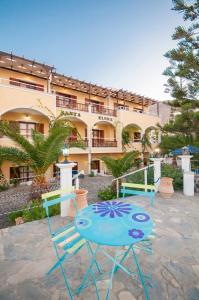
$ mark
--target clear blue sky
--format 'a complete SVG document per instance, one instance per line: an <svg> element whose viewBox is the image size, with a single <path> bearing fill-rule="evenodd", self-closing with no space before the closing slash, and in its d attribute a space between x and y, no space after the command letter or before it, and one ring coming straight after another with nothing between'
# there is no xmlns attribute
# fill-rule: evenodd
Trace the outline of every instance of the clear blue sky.
<svg viewBox="0 0 199 300"><path fill-rule="evenodd" d="M171 10L172 0L43 0L36 0L32 1L24 0L0 0L0 50L10 52L53 65L57 68L58 72L84 80L109 87L122 88L160 100L168 99L169 95L164 93L163 85L167 79L161 74L169 62L162 55L176 44L170 39L175 27L182 22L182 18L175 12Z"/></svg>

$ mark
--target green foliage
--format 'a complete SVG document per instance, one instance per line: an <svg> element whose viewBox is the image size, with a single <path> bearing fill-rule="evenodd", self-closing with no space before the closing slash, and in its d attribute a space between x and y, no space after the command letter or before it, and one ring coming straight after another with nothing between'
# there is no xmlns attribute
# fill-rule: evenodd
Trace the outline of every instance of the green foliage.
<svg viewBox="0 0 199 300"><path fill-rule="evenodd" d="M122 133L122 146L125 151L126 146L129 146L130 144L131 139L130 134L130 133L127 129L123 128Z"/></svg>
<svg viewBox="0 0 199 300"><path fill-rule="evenodd" d="M125 173L135 165L135 159L138 157L139 153L138 151L133 151L126 153L122 158L118 159L114 159L110 157L106 156L101 158L101 159L106 165L106 166L113 176L115 178L117 178L121 176Z"/></svg>
<svg viewBox="0 0 199 300"><path fill-rule="evenodd" d="M63 118L56 118L50 125L50 126L47 138L41 133L33 130L31 136L31 142L27 139L17 131L14 131L11 125L6 121L0 121L0 133L8 137L14 141L20 148L10 147L6 147L0 146L0 153L1 161L6 160L13 162L19 165L24 164L31 167L33 172L36 177L36 181L40 182L45 181L45 174L49 167L52 163L56 162L59 156L65 140L69 139L72 133L76 129L67 121ZM83 147L81 139L79 137L79 145L77 140L71 145L76 147L78 146Z"/></svg>
<svg viewBox="0 0 199 300"><path fill-rule="evenodd" d="M199 93L199 30L198 32L199 26L198 20L199 18L199 1L197 0L186 1L182 0L173 0L174 5L173 10L183 14L184 21L188 21L188 26L178 26L173 34L172 39L177 41L177 47L169 51L164 56L169 59L170 66L162 73L168 77L167 85L167 89L175 99L181 100L192 99L198 99Z"/></svg>
<svg viewBox="0 0 199 300"><path fill-rule="evenodd" d="M92 170L91 173L87 176L91 177L94 177L94 172Z"/></svg>
<svg viewBox="0 0 199 300"><path fill-rule="evenodd" d="M168 164L163 164L161 170L161 177L169 177L173 178L173 182L174 190L182 190L183 186L183 174L181 170L182 169L180 169ZM137 183L142 184L144 183L144 172L140 172L136 173L127 177L127 182ZM154 173L153 168L149 168L147 174L147 180L148 184L154 184Z"/></svg>
<svg viewBox="0 0 199 300"><path fill-rule="evenodd" d="M98 196L100 200L108 200L115 199L117 197L115 192L112 186L109 186L103 189L100 189L98 192Z"/></svg>
<svg viewBox="0 0 199 300"><path fill-rule="evenodd" d="M23 218L25 222L30 222L32 221L41 219L46 218L46 212L44 208L42 206L41 200L35 199L37 200L33 200L25 206L24 207L22 211L14 212L13 212L9 214L9 218L12 223L14 223L16 218L18 217L22 217ZM49 214L50 216L59 215L60 213L60 203L49 208Z"/></svg>
<svg viewBox="0 0 199 300"><path fill-rule="evenodd" d="M9 185L7 184L0 184L0 192L3 191L7 190L9 187Z"/></svg>
<svg viewBox="0 0 199 300"><path fill-rule="evenodd" d="M14 178L10 180L10 184L14 186L15 187L19 185L19 183L20 183L18 178Z"/></svg>
<svg viewBox="0 0 199 300"><path fill-rule="evenodd" d="M199 111L195 111L192 107L192 103L187 103L182 105L181 106L181 113L175 117L175 119L170 121L161 128L163 133L161 142L160 147L164 153L168 153L171 150L173 150L177 148L181 148L188 145L196 146L199 142Z"/></svg>

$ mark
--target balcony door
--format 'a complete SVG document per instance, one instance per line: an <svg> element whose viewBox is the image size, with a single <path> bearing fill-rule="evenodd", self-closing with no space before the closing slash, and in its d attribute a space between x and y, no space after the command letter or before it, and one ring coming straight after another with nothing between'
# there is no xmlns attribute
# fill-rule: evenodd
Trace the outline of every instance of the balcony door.
<svg viewBox="0 0 199 300"><path fill-rule="evenodd" d="M103 147L104 139L104 130L94 129L93 128L92 133L93 147L100 147L101 144Z"/></svg>

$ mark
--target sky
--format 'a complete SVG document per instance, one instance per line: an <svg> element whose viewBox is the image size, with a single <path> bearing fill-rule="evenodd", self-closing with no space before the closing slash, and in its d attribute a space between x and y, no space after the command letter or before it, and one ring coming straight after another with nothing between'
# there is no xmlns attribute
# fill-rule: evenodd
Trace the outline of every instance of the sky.
<svg viewBox="0 0 199 300"><path fill-rule="evenodd" d="M182 16L172 10L172 0L58 0L36 0L32 1L22 0L0 0L0 51L11 52L17 55L36 60L56 67L57 72L83 80L108 87L127 90L159 100L171 99L169 95L164 93L166 78L162 73L168 64L168 60L164 57L165 53L177 44L171 38L176 26L182 23Z"/></svg>

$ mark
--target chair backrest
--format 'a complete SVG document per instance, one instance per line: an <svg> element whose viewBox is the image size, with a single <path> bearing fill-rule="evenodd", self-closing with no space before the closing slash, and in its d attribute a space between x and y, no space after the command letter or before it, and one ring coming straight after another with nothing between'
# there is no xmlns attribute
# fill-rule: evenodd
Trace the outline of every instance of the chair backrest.
<svg viewBox="0 0 199 300"><path fill-rule="evenodd" d="M78 212L76 201L76 194L72 191L71 193L71 190L58 190L50 192L44 194L43 193L41 197L44 201L43 204L43 208L45 208L47 217L48 219L49 230L52 236L54 233L52 229L52 226L49 213L49 207L53 206L62 202L72 200L75 208L76 212ZM64 196L59 196L62 195Z"/></svg>

